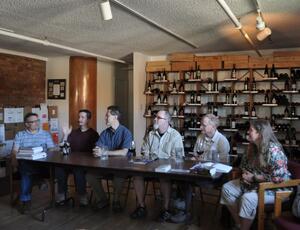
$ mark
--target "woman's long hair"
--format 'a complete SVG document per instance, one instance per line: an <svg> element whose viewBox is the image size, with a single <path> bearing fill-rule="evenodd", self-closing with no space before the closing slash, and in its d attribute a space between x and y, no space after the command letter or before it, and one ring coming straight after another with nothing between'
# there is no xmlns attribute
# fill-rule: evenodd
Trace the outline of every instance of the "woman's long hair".
<svg viewBox="0 0 300 230"><path fill-rule="evenodd" d="M253 151L258 153L259 161L261 166L266 166L271 157L268 150L271 142L275 144L280 148L282 149L282 146L274 134L274 133L270 125L269 121L265 120L259 120L254 120L250 122L250 125L260 134L261 140L258 146L251 142L248 151L248 157L250 153L253 157ZM267 156L264 154L268 154Z"/></svg>

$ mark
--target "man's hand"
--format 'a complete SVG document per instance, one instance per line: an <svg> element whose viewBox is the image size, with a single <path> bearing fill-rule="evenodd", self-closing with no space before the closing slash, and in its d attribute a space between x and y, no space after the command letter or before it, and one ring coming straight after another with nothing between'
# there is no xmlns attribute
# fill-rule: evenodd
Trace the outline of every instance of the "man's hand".
<svg viewBox="0 0 300 230"><path fill-rule="evenodd" d="M93 149L93 153L94 157L100 157L101 155L101 150L99 146L97 146Z"/></svg>
<svg viewBox="0 0 300 230"><path fill-rule="evenodd" d="M11 164L14 169L18 167L18 159L17 161L16 156L17 155L13 154L11 156Z"/></svg>
<svg viewBox="0 0 300 230"><path fill-rule="evenodd" d="M64 140L68 140L67 139L70 134L72 130L72 126L68 127L67 126L63 126L62 128L63 136Z"/></svg>

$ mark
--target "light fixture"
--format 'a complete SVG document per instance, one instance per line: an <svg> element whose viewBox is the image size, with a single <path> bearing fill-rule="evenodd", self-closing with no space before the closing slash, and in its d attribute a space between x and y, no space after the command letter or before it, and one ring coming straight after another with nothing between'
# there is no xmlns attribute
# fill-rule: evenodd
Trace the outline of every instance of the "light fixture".
<svg viewBox="0 0 300 230"><path fill-rule="evenodd" d="M104 1L99 3L100 5L101 12L102 14L103 20L111 20L112 18L112 13L110 3L108 0L106 1Z"/></svg>
<svg viewBox="0 0 300 230"><path fill-rule="evenodd" d="M258 1L256 1L256 3L257 11L258 15L256 19L256 29L259 30L259 31L256 36L257 40L262 41L267 38L267 37L271 35L272 32L270 28L266 26L266 24L263 18L262 13L259 6Z"/></svg>

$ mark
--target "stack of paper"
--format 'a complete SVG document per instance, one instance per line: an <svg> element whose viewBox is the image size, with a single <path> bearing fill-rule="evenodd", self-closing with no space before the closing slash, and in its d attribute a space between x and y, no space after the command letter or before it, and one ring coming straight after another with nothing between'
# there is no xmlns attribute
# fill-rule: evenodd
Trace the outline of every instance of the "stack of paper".
<svg viewBox="0 0 300 230"><path fill-rule="evenodd" d="M169 164L165 164L161 165L155 168L155 172L167 172L171 170L171 165Z"/></svg>
<svg viewBox="0 0 300 230"><path fill-rule="evenodd" d="M17 159L28 159L33 160L47 157L47 153L43 152L43 147L41 146L39 147L34 147L24 148L20 149L16 156Z"/></svg>
<svg viewBox="0 0 300 230"><path fill-rule="evenodd" d="M220 163L216 163L208 162L203 163L199 162L199 163L195 165L192 168L191 166L191 170L194 170L203 168L209 170L214 169L215 172L225 173L229 173L232 169L232 167L231 166Z"/></svg>

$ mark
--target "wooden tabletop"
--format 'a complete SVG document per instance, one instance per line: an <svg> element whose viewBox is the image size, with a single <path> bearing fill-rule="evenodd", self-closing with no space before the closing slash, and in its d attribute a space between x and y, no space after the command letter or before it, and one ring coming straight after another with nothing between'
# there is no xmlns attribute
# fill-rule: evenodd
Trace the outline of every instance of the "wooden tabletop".
<svg viewBox="0 0 300 230"><path fill-rule="evenodd" d="M102 160L99 158L95 158L92 153L86 152L73 152L67 156L62 155L62 153L58 151L48 152L47 158L45 158L34 160L28 160L35 164L52 166L71 167L83 167L90 171L93 171L106 174L111 174L127 176L133 176L137 175L141 176L158 177L158 178L162 177L179 180L189 180L194 181L200 179L208 179L213 180L218 178L222 175L218 172L213 178L209 176L188 172L175 172L171 171L163 173L164 172L155 172L155 168L163 164L171 164L172 169L190 169L193 165L197 163L196 161L186 160L181 163L176 163L174 159L160 159L144 165L135 164L129 161L127 157L114 157L110 156L107 160Z"/></svg>

